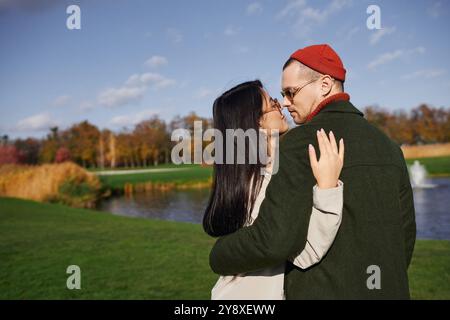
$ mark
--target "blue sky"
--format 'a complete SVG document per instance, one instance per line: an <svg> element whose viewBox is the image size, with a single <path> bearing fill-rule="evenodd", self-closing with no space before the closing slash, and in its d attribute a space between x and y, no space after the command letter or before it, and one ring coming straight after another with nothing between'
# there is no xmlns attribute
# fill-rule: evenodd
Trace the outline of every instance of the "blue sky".
<svg viewBox="0 0 450 320"><path fill-rule="evenodd" d="M377 105L390 110L410 109L424 102L440 107L448 107L450 100L450 43L447 38L450 27L450 1L382 1L340 0L321 1L303 0L288 1L274 0L247 1L227 0L152 1L136 0L124 1L0 0L0 134L7 134L11 137L44 136L52 124L63 128L86 119L100 127L121 130L155 114L168 121L178 114L184 115L191 111L211 118L212 103L217 95L239 82L260 78L273 96L279 97L281 67L290 54L297 49L311 44L328 43L340 54L347 70L346 91L351 95L353 103L361 109L368 105ZM81 8L81 30L69 30L66 26L66 7L75 3ZM381 8L381 30L368 30L366 8L373 3Z"/></svg>

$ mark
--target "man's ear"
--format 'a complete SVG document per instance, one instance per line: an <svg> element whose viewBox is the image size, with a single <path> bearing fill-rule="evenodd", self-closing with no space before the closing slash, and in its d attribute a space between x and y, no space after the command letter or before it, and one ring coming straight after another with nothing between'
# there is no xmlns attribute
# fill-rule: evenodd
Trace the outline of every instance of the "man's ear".
<svg viewBox="0 0 450 320"><path fill-rule="evenodd" d="M320 88L322 96L327 96L331 91L334 83L334 79L328 75L324 75L320 80Z"/></svg>

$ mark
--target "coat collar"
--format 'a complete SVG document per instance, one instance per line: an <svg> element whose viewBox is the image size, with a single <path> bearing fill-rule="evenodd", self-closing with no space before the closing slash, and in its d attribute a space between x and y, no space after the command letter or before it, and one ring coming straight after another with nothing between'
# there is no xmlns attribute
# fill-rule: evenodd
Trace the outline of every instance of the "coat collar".
<svg viewBox="0 0 450 320"><path fill-rule="evenodd" d="M360 116L364 117L364 114L353 105L350 101L342 100L336 100L338 101L333 101L324 106L310 121L312 121L318 117L320 117L324 114L330 112L347 113L351 113L360 115Z"/></svg>
<svg viewBox="0 0 450 320"><path fill-rule="evenodd" d="M318 105L311 113L308 117L307 116L306 122L308 122L314 117L325 107L329 104L333 102L340 101L350 101L350 97L347 93L341 92L340 93L334 94L321 101Z"/></svg>

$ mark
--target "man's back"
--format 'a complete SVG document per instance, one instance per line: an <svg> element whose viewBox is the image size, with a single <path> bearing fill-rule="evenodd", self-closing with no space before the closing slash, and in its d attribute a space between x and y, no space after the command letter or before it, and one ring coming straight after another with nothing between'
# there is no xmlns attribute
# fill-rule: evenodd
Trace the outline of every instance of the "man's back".
<svg viewBox="0 0 450 320"><path fill-rule="evenodd" d="M285 288L287 299L409 299L407 270L411 257L415 239L415 224L412 192L406 167L400 148L380 131L371 125L363 118L361 113L348 102L343 101L329 105L307 124L296 128L289 132L285 143L291 144L287 149L304 163L309 155L295 148L297 142L304 144L300 139L308 139L310 144L316 144L316 130L323 128L328 132L332 130L337 138L343 138L345 143L345 156L344 167L340 178L344 183L344 206L342 223L334 243L325 257L318 265L306 270L302 270L287 262Z"/></svg>

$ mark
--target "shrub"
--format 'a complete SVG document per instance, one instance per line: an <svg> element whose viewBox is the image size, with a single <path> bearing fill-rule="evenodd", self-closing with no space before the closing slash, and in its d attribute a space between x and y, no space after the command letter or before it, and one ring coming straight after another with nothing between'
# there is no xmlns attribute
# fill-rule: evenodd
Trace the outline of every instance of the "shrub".
<svg viewBox="0 0 450 320"><path fill-rule="evenodd" d="M4 196L22 198L45 202L57 202L67 204L76 207L93 207L101 192L101 185L99 179L93 174L73 163L69 162L58 164L49 164L38 166L5 165L0 167L0 196Z"/></svg>

